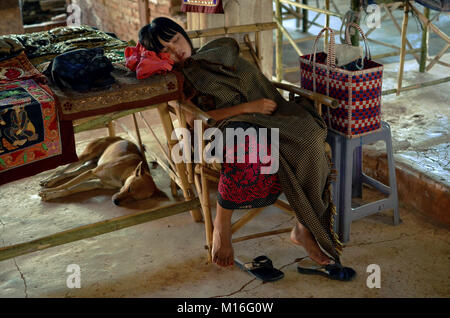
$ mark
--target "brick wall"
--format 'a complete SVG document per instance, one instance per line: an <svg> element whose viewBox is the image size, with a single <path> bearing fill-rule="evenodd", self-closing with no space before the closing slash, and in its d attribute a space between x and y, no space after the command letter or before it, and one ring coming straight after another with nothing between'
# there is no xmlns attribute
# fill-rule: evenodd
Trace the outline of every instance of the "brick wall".
<svg viewBox="0 0 450 318"><path fill-rule="evenodd" d="M132 39L138 41L138 32L140 28L139 5L138 0L72 0L72 3L79 5L81 10L81 23L87 25L94 26L104 31L115 33L120 39L128 41ZM150 20L159 16L165 16L170 17L179 22L182 26L186 26L186 19L185 14L180 14L181 0L149 0Z"/></svg>
<svg viewBox="0 0 450 318"><path fill-rule="evenodd" d="M19 4L19 0L0 0L0 14L1 18L0 27L0 35L14 34L18 34L23 33L24 29L23 29L21 12Z"/></svg>

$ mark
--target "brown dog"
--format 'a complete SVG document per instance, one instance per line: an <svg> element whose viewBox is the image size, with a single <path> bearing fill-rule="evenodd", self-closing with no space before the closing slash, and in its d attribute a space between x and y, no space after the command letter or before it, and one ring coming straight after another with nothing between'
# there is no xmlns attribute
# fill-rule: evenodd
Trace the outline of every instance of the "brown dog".
<svg viewBox="0 0 450 318"><path fill-rule="evenodd" d="M61 171L57 172L45 180L41 181L40 185L47 188L41 190L39 193L43 201L54 199L80 192L89 191L95 189L121 189L118 193L114 194L112 198L114 204L119 205L124 202L134 200L134 201L146 199L154 196L167 197L164 193L157 188L150 173L148 166L145 161L138 148L135 144L119 137L103 137L95 140L88 144L86 148L80 156L78 161L69 165ZM59 182L72 176L70 180L56 187L51 187Z"/></svg>

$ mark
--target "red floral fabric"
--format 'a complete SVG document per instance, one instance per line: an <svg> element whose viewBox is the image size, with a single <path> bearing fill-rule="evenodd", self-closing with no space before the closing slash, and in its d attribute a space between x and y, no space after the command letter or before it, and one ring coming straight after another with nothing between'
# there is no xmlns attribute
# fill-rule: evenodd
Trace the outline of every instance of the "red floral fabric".
<svg viewBox="0 0 450 318"><path fill-rule="evenodd" d="M266 206L273 204L281 193L282 190L279 181L278 174L261 174L261 167L270 165L270 162L265 164L261 162L268 162L259 156L259 151L260 147L267 147L267 156L270 156L271 152L270 144L269 140L259 140L251 136L246 136L245 143L235 144L234 149L224 149L225 158L222 167L218 188L218 201L221 206L227 209L247 209ZM243 151L244 163L238 163L239 151ZM230 162L230 158L234 158L234 162ZM242 123L248 125L247 123Z"/></svg>

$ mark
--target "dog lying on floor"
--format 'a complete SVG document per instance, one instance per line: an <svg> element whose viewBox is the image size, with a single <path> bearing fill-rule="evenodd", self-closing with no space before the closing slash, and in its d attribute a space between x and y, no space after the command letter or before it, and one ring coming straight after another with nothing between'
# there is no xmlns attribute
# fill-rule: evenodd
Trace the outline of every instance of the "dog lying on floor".
<svg viewBox="0 0 450 318"><path fill-rule="evenodd" d="M121 189L111 197L115 205L119 205L124 202L141 200L153 197L160 197L167 198L164 192L160 191L156 186L146 163L137 146L133 143L118 137L103 137L95 140L89 143L86 148L80 156L78 161L71 164L62 170L57 172L48 178L40 182L40 185L44 187L39 193L43 201L46 201L70 195L75 193L89 191L95 189ZM53 187L54 185L68 178L72 179L58 186Z"/></svg>

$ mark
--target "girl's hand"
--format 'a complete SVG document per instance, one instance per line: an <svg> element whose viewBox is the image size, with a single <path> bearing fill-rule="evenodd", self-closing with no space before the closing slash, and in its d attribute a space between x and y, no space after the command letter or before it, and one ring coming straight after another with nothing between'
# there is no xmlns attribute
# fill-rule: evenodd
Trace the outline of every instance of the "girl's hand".
<svg viewBox="0 0 450 318"><path fill-rule="evenodd" d="M259 99L245 104L246 112L249 113L259 113L267 115L271 115L276 109L277 108L277 104L272 100L263 98L264 99Z"/></svg>

